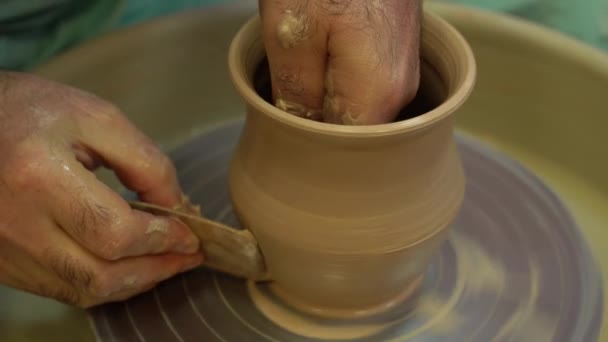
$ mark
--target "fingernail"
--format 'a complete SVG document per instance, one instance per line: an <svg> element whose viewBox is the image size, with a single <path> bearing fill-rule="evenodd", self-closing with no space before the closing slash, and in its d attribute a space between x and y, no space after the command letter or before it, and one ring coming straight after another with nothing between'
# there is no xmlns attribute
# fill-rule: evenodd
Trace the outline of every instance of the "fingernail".
<svg viewBox="0 0 608 342"><path fill-rule="evenodd" d="M191 234L186 237L184 242L177 245L173 251L179 253L187 254L191 254L195 253L199 250L200 246L200 243L198 239L195 235Z"/></svg>

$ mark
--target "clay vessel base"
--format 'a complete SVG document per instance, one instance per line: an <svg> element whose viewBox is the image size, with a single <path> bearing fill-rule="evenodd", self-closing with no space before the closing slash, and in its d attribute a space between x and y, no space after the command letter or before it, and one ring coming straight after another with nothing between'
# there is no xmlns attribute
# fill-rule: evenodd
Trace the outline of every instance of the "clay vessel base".
<svg viewBox="0 0 608 342"><path fill-rule="evenodd" d="M274 283L258 283L250 281L247 284L247 291L254 305L261 314L278 326L297 335L319 339L353 339L371 336L391 326L403 321L404 317L408 317L415 306L416 300L423 281L423 275L415 279L396 297L380 305L364 310L351 311L341 310L329 310L324 308L312 307L299 301L283 291Z"/></svg>
<svg viewBox="0 0 608 342"><path fill-rule="evenodd" d="M257 293L266 293L275 300L279 301L290 307L293 311L308 315L316 316L324 318L346 320L365 318L372 317L384 314L397 306L402 307L406 301L412 298L420 287L422 283L422 274L409 283L401 293L387 301L369 308L348 310L323 307L313 306L283 290L278 284L272 282L249 284L248 287L258 287ZM263 286L265 290L260 290ZM257 291L254 288L253 292Z"/></svg>

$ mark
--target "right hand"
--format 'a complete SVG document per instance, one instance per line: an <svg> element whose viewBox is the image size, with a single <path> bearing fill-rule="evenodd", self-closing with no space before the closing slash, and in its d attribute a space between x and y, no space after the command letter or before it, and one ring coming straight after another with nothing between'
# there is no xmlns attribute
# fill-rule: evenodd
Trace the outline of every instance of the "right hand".
<svg viewBox="0 0 608 342"><path fill-rule="evenodd" d="M422 18L422 0L384 0L380 1L362 0L259 0L264 46L268 56L273 97L273 101L277 107L292 114L323 122L346 125L370 125L387 123L394 120L402 108L413 100L418 91L420 80L420 37Z"/></svg>
<svg viewBox="0 0 608 342"><path fill-rule="evenodd" d="M132 209L122 197L97 179L91 171L99 166L111 168L126 187L138 193L141 200L168 207L181 205L181 193L175 171L170 160L124 117L116 107L85 92L25 74L0 72L0 208L0 283L76 306L87 307L131 297L178 273L200 265L202 261L198 240L184 224L174 219L156 216Z"/></svg>

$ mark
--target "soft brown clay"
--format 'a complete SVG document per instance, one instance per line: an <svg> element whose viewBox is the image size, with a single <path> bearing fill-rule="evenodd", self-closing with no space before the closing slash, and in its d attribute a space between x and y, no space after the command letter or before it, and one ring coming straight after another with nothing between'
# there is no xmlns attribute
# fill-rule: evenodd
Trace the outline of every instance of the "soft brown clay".
<svg viewBox="0 0 608 342"><path fill-rule="evenodd" d="M327 124L291 115L265 101L254 89L254 75L264 57L259 18L253 18L238 33L231 46L229 64L232 79L238 92L247 104L247 121L230 170L231 193L236 214L244 227L249 228L258 240L277 293L303 310L326 316L366 315L386 306L421 276L435 252L443 241L463 199L464 178L453 138L452 113L457 110L472 90L475 76L474 58L464 39L441 18L425 12L423 26L422 55L425 65L436 72L442 85L423 79L421 83L444 101L421 115L398 122L369 126L347 126Z"/></svg>
<svg viewBox="0 0 608 342"><path fill-rule="evenodd" d="M193 215L199 215L201 214L201 210L200 205L195 205L191 203L190 198L186 195L182 193L181 196L181 203L172 208L172 210L179 212L186 213Z"/></svg>

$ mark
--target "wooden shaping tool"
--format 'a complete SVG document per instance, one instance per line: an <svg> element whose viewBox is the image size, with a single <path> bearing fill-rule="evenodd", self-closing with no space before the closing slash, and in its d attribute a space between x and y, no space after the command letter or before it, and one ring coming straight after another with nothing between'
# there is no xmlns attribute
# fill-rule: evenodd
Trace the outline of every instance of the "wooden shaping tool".
<svg viewBox="0 0 608 342"><path fill-rule="evenodd" d="M200 240L203 253L205 257L204 266L219 271L243 278L259 281L268 280L265 263L257 242L252 234L247 230L239 230L205 218L147 203L135 201L129 201L130 206L134 209L145 211L156 215L169 216L177 218L187 225Z"/></svg>

